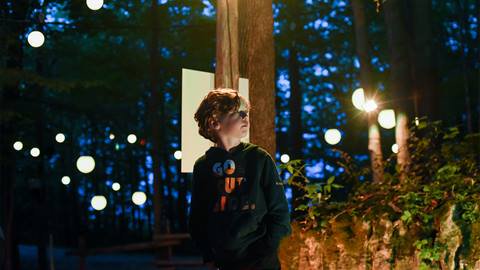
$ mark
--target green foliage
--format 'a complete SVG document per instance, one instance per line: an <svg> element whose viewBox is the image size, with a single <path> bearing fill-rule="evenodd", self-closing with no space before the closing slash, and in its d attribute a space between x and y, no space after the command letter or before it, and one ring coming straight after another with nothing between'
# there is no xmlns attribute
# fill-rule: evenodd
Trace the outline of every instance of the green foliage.
<svg viewBox="0 0 480 270"><path fill-rule="evenodd" d="M365 220L375 221L380 216L387 214L392 223L401 222L407 230L418 231L420 240L414 243L414 247L419 250L423 269L435 269L440 254L445 247L435 240L439 219L445 206L452 204L456 205L455 223L466 226L480 221L480 184L480 170L479 166L480 152L480 134L471 134L463 135L458 127L443 128L440 121L431 122L421 119L419 125L410 126L410 137L408 141L408 145L411 161L404 180L400 182L400 175L396 166L395 153L385 161L384 183L374 183L370 181L360 181L360 177L369 177L370 171L369 167L359 168L346 153L342 153L342 160L338 162L345 169L345 173L337 178L341 179L346 188L351 188L346 199L341 202L330 200L332 188L338 188L343 187L334 182L334 176L322 183L309 184L303 188L306 192L305 196L310 199L307 204L302 205L295 210L306 212L304 224L315 223L310 227L324 226L342 214L347 214L351 216L358 216ZM300 164L299 160L285 166L293 174L289 180L300 175L303 183L309 183L308 179L295 170L295 164Z"/></svg>
<svg viewBox="0 0 480 270"><path fill-rule="evenodd" d="M430 239L424 239L415 241L414 246L420 251L419 255L420 263L420 270L426 270L441 269L437 264L440 259L441 253L445 251L447 247L443 244L436 242L434 242Z"/></svg>
<svg viewBox="0 0 480 270"><path fill-rule="evenodd" d="M291 174L287 180L289 185L297 187L304 192L300 200L307 202L302 204L301 204L294 209L297 211L306 211L308 218L314 220L321 212L321 206L324 206L331 197L332 189L338 189L343 187L342 185L335 183L335 176L328 177L327 182L311 183L302 171L307 164L302 164L302 160L296 159L298 160L292 160L285 164L280 165L280 169L285 169Z"/></svg>

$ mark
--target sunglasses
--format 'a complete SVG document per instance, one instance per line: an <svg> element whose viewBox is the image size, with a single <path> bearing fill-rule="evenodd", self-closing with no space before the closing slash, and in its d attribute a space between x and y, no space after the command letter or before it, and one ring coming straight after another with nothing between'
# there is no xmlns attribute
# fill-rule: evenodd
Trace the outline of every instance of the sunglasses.
<svg viewBox="0 0 480 270"><path fill-rule="evenodd" d="M221 121L225 120L225 118L227 118L232 121L235 121L241 118L241 119L245 119L248 115L248 111L244 110L241 110L231 114L228 116L223 117ZM237 116L238 114L238 118Z"/></svg>

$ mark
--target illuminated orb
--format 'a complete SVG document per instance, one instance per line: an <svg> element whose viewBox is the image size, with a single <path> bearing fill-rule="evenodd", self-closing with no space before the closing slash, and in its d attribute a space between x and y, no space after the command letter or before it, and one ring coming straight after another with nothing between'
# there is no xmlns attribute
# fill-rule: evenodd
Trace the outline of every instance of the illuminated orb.
<svg viewBox="0 0 480 270"><path fill-rule="evenodd" d="M134 134L129 134L127 137L127 141L131 144L135 143L137 140L137 136Z"/></svg>
<svg viewBox="0 0 480 270"><path fill-rule="evenodd" d="M71 181L70 177L68 176L63 176L61 180L62 184L67 185L69 185Z"/></svg>
<svg viewBox="0 0 480 270"><path fill-rule="evenodd" d="M371 99L372 100L367 100L364 105L364 110L367 112L371 112L377 109L378 106L375 101Z"/></svg>
<svg viewBox="0 0 480 270"><path fill-rule="evenodd" d="M381 126L386 129L390 129L394 127L395 127L396 123L395 117L395 113L393 109L389 109L380 111L378 117L378 121L380 125Z"/></svg>
<svg viewBox="0 0 480 270"><path fill-rule="evenodd" d="M352 102L355 107L360 110L364 110L365 99L364 92L363 88L359 88L355 90L352 95Z"/></svg>
<svg viewBox="0 0 480 270"><path fill-rule="evenodd" d="M174 152L174 158L178 160L180 160L182 157L182 152L179 150L178 150Z"/></svg>
<svg viewBox="0 0 480 270"><path fill-rule="evenodd" d="M22 150L23 148L23 143L21 141L17 141L13 144L13 148L18 151Z"/></svg>
<svg viewBox="0 0 480 270"><path fill-rule="evenodd" d="M77 160L76 165L78 170L81 172L86 174L91 172L94 170L95 166L95 161L93 157L91 156L80 156Z"/></svg>
<svg viewBox="0 0 480 270"><path fill-rule="evenodd" d="M325 133L324 137L326 142L331 145L334 145L339 143L341 139L341 134L339 130L337 129L328 129Z"/></svg>
<svg viewBox="0 0 480 270"><path fill-rule="evenodd" d="M63 143L65 140L65 135L62 133L58 133L55 137L56 141L59 143Z"/></svg>
<svg viewBox="0 0 480 270"><path fill-rule="evenodd" d="M116 191L120 190L121 186L119 183L115 182L112 184L112 190Z"/></svg>
<svg viewBox="0 0 480 270"><path fill-rule="evenodd" d="M40 149L36 147L35 147L31 149L30 152L31 156L34 157L38 157L40 154Z"/></svg>
<svg viewBox="0 0 480 270"><path fill-rule="evenodd" d="M105 197L101 195L95 195L91 200L91 204L92 208L98 211L104 210L107 205L107 201Z"/></svg>
<svg viewBox="0 0 480 270"><path fill-rule="evenodd" d="M146 202L147 198L145 193L140 191L138 191L133 193L132 198L133 203L139 206L144 204Z"/></svg>
<svg viewBox="0 0 480 270"><path fill-rule="evenodd" d="M86 0L86 4L89 9L94 10L98 10L103 7L104 1L102 0Z"/></svg>
<svg viewBox="0 0 480 270"><path fill-rule="evenodd" d="M399 144L393 144L391 148L392 152L394 153L398 153L398 148L399 150L398 145Z"/></svg>
<svg viewBox="0 0 480 270"><path fill-rule="evenodd" d="M290 158L288 154L282 154L280 158L281 162L285 163L289 162Z"/></svg>
<svg viewBox="0 0 480 270"><path fill-rule="evenodd" d="M29 45L35 48L42 46L44 44L45 38L42 32L38 31L33 31L29 33L27 39Z"/></svg>

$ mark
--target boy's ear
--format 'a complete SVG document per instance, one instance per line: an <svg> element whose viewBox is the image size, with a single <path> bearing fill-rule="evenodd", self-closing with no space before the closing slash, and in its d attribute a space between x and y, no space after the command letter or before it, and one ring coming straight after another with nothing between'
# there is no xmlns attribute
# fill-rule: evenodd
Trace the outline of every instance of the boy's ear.
<svg viewBox="0 0 480 270"><path fill-rule="evenodd" d="M217 130L221 129L220 128L220 123L219 125L218 121L212 120L210 123L210 128Z"/></svg>

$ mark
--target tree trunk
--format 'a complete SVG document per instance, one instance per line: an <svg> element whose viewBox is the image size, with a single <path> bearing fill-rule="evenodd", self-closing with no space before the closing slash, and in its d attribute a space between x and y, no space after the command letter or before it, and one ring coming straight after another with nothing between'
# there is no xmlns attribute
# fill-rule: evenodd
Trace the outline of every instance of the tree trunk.
<svg viewBox="0 0 480 270"><path fill-rule="evenodd" d="M230 88L238 90L239 70L238 18L238 4L237 0L218 0L217 3L216 46L216 58L215 81L215 88Z"/></svg>
<svg viewBox="0 0 480 270"><path fill-rule="evenodd" d="M366 21L364 1L360 0L353 0L351 2L354 18L354 24L356 47L356 52L359 58L360 66L360 83L367 97L371 98L375 96L375 92L373 88L373 84L371 76L372 72L368 35L368 26ZM371 165L373 178L373 182L378 183L382 182L384 170L383 165L383 156L381 146L381 138L378 126L376 123L376 119L377 112L375 111L367 114L368 132L369 139L368 144L368 148L370 155Z"/></svg>
<svg viewBox="0 0 480 270"><path fill-rule="evenodd" d="M410 161L410 156L407 145L408 134L409 134L408 126L413 110L412 105L411 76L408 38L408 34L406 29L404 11L405 9L403 0L389 0L384 3L384 11L390 57L390 75L388 88L392 94L393 102L393 106L396 112L397 119L396 132L396 142L398 146L397 162L400 167L400 177L402 181L405 179Z"/></svg>
<svg viewBox="0 0 480 270"><path fill-rule="evenodd" d="M429 119L436 119L438 115L439 91L437 91L435 66L434 59L434 53L432 45L433 40L432 37L431 12L431 0L412 0L413 8L413 26L411 30L413 33L413 63L415 66L415 80L413 84L416 93L420 93L419 97L421 106L419 106L418 116L428 116Z"/></svg>
<svg viewBox="0 0 480 270"><path fill-rule="evenodd" d="M0 122L0 146L1 150L0 175L1 179L0 184L0 202L2 206L0 209L0 225L4 229L5 239L5 252L4 261L0 261L0 268L7 270L15 270L20 268L20 264L18 248L18 241L15 223L16 218L14 200L14 189L16 172L15 153L13 149L12 144L16 134L15 121L14 117L3 117L10 112L15 110L14 105L19 97L19 81L9 85L2 85L0 97L0 105L2 118ZM24 34L26 25L22 24L8 24L8 27L2 24L0 35L2 50L6 52L5 62L6 68L22 70L23 66L23 46L20 37ZM15 19L24 19L28 11L28 4L23 1L2 1L0 10L4 18Z"/></svg>
<svg viewBox="0 0 480 270"><path fill-rule="evenodd" d="M250 133L250 141L261 146L269 152L274 159L276 155L275 114L275 61L273 31L273 21L272 0L264 0L262 1L239 1L239 38L240 42L239 59L239 70L242 77L248 78L249 82L249 93L251 105L252 105L250 119L251 126Z"/></svg>
<svg viewBox="0 0 480 270"><path fill-rule="evenodd" d="M158 15L159 9L157 0L152 0L150 17L152 30L150 44L150 99L148 103L148 110L150 118L150 126L152 146L152 160L154 184L154 193L153 197L154 213L154 239L160 235L162 231L161 221L162 217L162 201L163 197L161 177L161 166L160 161L161 155L160 151L161 147L160 119L158 111L159 104L161 104L163 99L160 94L159 75L159 40Z"/></svg>

